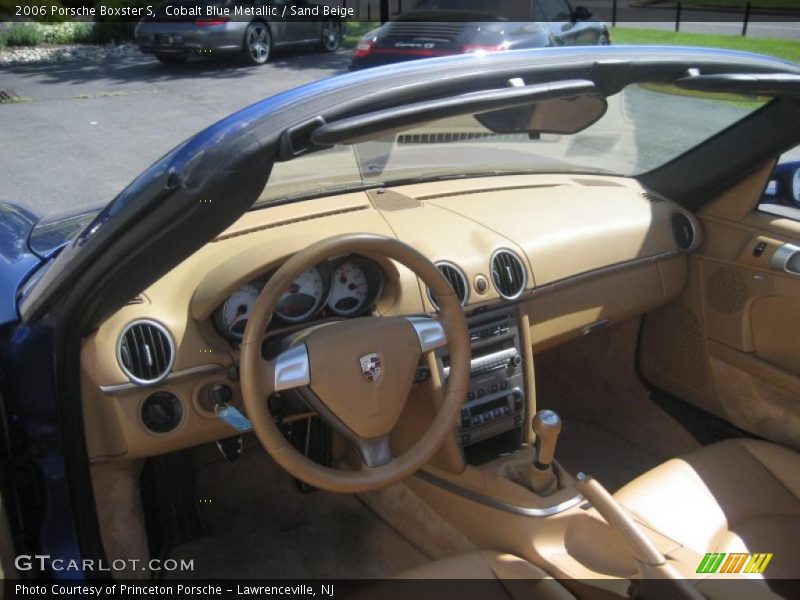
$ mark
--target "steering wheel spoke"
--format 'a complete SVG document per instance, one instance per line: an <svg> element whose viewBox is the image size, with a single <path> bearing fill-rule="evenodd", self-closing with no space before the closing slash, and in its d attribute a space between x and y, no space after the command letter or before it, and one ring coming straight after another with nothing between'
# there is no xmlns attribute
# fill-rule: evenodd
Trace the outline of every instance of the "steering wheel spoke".
<svg viewBox="0 0 800 600"><path fill-rule="evenodd" d="M307 345L303 343L294 346L283 352L276 357L273 362L274 379L273 390L277 392L310 385L310 365Z"/></svg>
<svg viewBox="0 0 800 600"><path fill-rule="evenodd" d="M389 435L385 435L372 439L355 439L354 442L358 449L362 461L368 468L374 468L382 466L390 462L392 458Z"/></svg>
<svg viewBox="0 0 800 600"><path fill-rule="evenodd" d="M309 386L300 386L296 390L305 403L326 423L355 445L359 452L362 462L368 467L373 468L385 465L392 460L390 444L390 437L389 433L369 439L359 436L331 411Z"/></svg>
<svg viewBox="0 0 800 600"><path fill-rule="evenodd" d="M414 316L416 317L405 317L413 327L419 340L420 348L423 353L429 352L447 345L447 336L444 327L438 318Z"/></svg>

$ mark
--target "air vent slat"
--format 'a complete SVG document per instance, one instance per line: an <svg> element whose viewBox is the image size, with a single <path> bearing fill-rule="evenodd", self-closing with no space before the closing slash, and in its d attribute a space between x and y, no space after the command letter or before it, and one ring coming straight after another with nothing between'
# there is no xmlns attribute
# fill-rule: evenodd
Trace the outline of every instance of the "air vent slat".
<svg viewBox="0 0 800 600"><path fill-rule="evenodd" d="M169 357L167 349L165 347L163 338L161 336L157 336L157 346L156 344L158 358L159 372L160 372L167 368L169 363Z"/></svg>
<svg viewBox="0 0 800 600"><path fill-rule="evenodd" d="M125 336L127 343L126 351L131 360L130 367L134 372L143 373L143 364L140 355L138 351L139 343L136 335L135 328L131 328Z"/></svg>
<svg viewBox="0 0 800 600"><path fill-rule="evenodd" d="M147 385L159 382L168 375L173 365L175 356L174 343L168 331L161 325L152 321L137 321L128 325L120 337L118 344L117 358L121 368L132 382L142 385Z"/></svg>
<svg viewBox="0 0 800 600"><path fill-rule="evenodd" d="M148 333L147 329L141 326L137 326L136 331L140 344L139 348L140 356L143 366L143 370L146 375L146 380L152 380L155 372L155 368L153 362L152 340L149 340L147 335Z"/></svg>
<svg viewBox="0 0 800 600"><path fill-rule="evenodd" d="M525 289L527 281L527 276L525 268L522 262L517 255L507 250L499 250L494 255L491 261L491 270L492 280L496 289L502 298L512 300L520 296Z"/></svg>
<svg viewBox="0 0 800 600"><path fill-rule="evenodd" d="M144 369L147 374L147 379L152 380L156 371L153 359L153 342L152 337L148 336L149 332L145 327L137 327L138 333L142 342L141 350L142 352L142 358L144 365Z"/></svg>
<svg viewBox="0 0 800 600"><path fill-rule="evenodd" d="M442 262L438 262L436 266L448 282L454 291L462 306L465 304L468 297L469 289L466 276L457 266L450 263ZM438 307L435 297L432 291L428 288L428 296L434 306Z"/></svg>
<svg viewBox="0 0 800 600"><path fill-rule="evenodd" d="M156 341L152 328L145 329L148 335L149 347L148 345L149 353L148 357L152 373L150 374L154 376L161 371L159 370L163 367L158 355L158 344Z"/></svg>

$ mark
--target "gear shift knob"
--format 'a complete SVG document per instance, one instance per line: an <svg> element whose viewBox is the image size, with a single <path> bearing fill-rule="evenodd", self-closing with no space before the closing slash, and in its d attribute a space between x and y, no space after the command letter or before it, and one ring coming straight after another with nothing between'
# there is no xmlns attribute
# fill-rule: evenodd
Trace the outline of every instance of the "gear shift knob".
<svg viewBox="0 0 800 600"><path fill-rule="evenodd" d="M558 436L561 430L562 424L560 417L554 411L548 410L542 410L537 412L532 421L532 429L536 435L535 444L535 466L540 469L547 469L552 463L554 459L554 455Z"/></svg>

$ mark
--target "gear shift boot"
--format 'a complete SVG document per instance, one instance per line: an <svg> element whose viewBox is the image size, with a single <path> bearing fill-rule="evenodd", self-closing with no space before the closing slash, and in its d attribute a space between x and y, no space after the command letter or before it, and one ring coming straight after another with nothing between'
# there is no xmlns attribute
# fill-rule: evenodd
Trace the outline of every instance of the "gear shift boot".
<svg viewBox="0 0 800 600"><path fill-rule="evenodd" d="M561 419L555 412L548 410L543 410L536 413L532 421L532 428L536 437L533 456L528 452L518 459L505 464L505 474L507 478L529 489L538 495L546 497L562 489L563 471L554 461L555 450L558 436L561 430Z"/></svg>
<svg viewBox="0 0 800 600"><path fill-rule="evenodd" d="M527 468L528 488L535 493L542 496L548 496L559 490L559 483L556 472L552 464L545 469L541 469L535 466L531 465Z"/></svg>
<svg viewBox="0 0 800 600"><path fill-rule="evenodd" d="M560 466L555 462L546 469L540 469L534 466L530 450L520 452L521 456L512 461L506 462L501 473L510 480L530 490L539 496L547 497L564 488L564 482L568 479Z"/></svg>

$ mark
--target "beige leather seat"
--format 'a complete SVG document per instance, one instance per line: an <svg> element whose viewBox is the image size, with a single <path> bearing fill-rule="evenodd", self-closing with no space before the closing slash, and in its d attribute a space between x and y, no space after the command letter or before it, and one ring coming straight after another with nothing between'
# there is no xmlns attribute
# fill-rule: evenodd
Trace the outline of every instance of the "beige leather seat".
<svg viewBox="0 0 800 600"><path fill-rule="evenodd" d="M797 578L800 561L800 454L770 443L751 440L731 440L707 446L682 458L671 460L644 474L618 491L615 497L642 521L701 555L710 552L765 552L775 554L764 576L772 581L770 587L782 594L782 583L773 580ZM575 598L568 591L539 568L516 556L486 551L481 551L435 561L401 575L401 579L485 580L471 586L466 582L458 598L559 600ZM712 597L726 597L725 588L709 588L700 592ZM407 589L388 587L389 595ZM379 591L380 584L369 591ZM746 588L745 593L759 590ZM733 589L741 596L742 589ZM419 592L436 590L425 588Z"/></svg>
<svg viewBox="0 0 800 600"><path fill-rule="evenodd" d="M710 552L727 552L774 553L773 557L764 573L766 579L786 579L800 577L800 454L770 443L753 440L729 440L704 447L679 459L673 459L649 471L615 493L617 500L650 526L701 555Z"/></svg>
<svg viewBox="0 0 800 600"><path fill-rule="evenodd" d="M478 551L450 557L432 562L402 574L397 579L429 580L433 579L448 580L446 591L450 594L454 593L453 584L462 586L455 590L460 600L468 600L472 598L483 600L506 600L510 598L514 600L574 600L574 596L543 571L530 563L516 556L489 551ZM379 584L370 590L370 597L385 599L394 595L407 599L410 591L416 598L420 594L437 597L437 587L428 585L415 590L393 585L382 586Z"/></svg>

